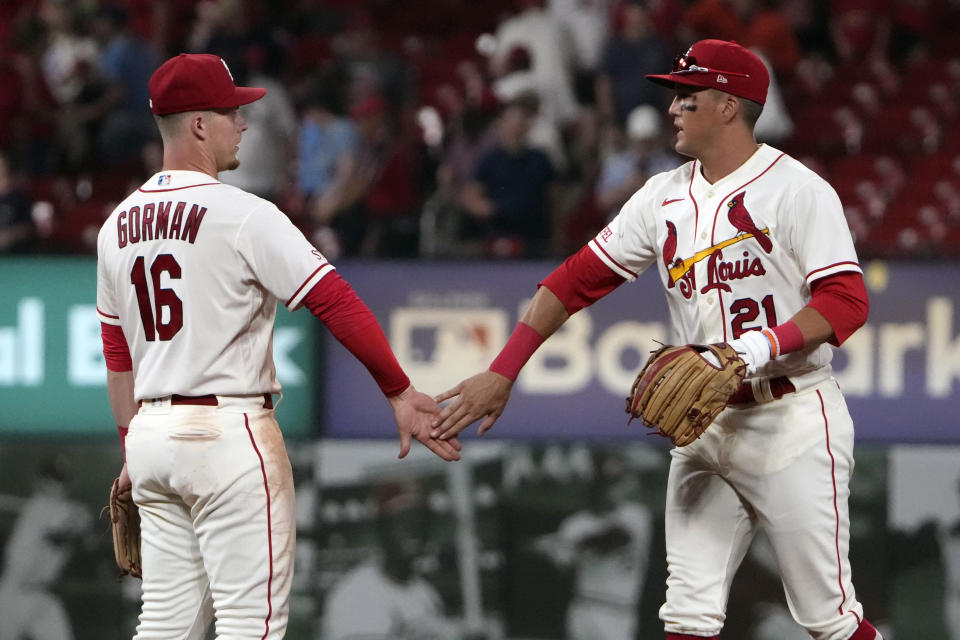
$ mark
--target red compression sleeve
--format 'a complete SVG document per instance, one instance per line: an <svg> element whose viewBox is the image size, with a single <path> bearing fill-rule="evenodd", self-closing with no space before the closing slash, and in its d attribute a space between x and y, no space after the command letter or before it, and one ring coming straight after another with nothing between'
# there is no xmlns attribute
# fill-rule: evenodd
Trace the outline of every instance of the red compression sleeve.
<svg viewBox="0 0 960 640"><path fill-rule="evenodd" d="M850 640L874 640L880 636L876 629L866 620L862 620L856 631L850 638Z"/></svg>
<svg viewBox="0 0 960 640"><path fill-rule="evenodd" d="M520 370L544 340L536 330L524 322L519 322L505 346L491 364L489 370L507 377L512 381L516 380Z"/></svg>
<svg viewBox="0 0 960 640"><path fill-rule="evenodd" d="M304 299L303 304L326 325L336 339L348 349L369 371L386 397L392 397L400 393L410 385L410 381L397 360L381 328L373 314L348 283L332 270L314 286Z"/></svg>
<svg viewBox="0 0 960 640"><path fill-rule="evenodd" d="M830 324L834 331L834 338L830 340L831 345L838 346L843 342L866 322L869 309L869 301L862 274L848 271L824 277L811 283L812 298L808 306L817 310Z"/></svg>
<svg viewBox="0 0 960 640"><path fill-rule="evenodd" d="M117 424L117 429L119 434L121 443L121 447L123 455L124 462L126 462L125 447L125 439L128 432L128 428L123 427Z"/></svg>
<svg viewBox="0 0 960 640"><path fill-rule="evenodd" d="M546 287L558 297L570 315L588 306L612 291L626 280L611 270L586 244L547 276L539 285Z"/></svg>
<svg viewBox="0 0 960 640"><path fill-rule="evenodd" d="M108 324L101 322L101 328L102 346L107 368L111 371L118 372L132 371L132 361L127 343L121 327L117 325Z"/></svg>

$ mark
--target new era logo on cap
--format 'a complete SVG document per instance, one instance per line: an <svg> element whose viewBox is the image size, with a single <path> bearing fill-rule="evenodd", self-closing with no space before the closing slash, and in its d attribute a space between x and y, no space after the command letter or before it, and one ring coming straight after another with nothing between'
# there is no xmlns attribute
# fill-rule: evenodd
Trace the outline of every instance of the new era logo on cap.
<svg viewBox="0 0 960 640"><path fill-rule="evenodd" d="M765 103L769 82L769 74L762 60L752 52L735 42L711 39L697 41L682 55L675 60L673 68L669 74L650 74L645 77L656 83L673 88L679 85L704 88L714 88L761 104Z"/></svg>
<svg viewBox="0 0 960 640"><path fill-rule="evenodd" d="M164 62L152 75L148 83L151 111L159 115L198 110L233 108L260 99L266 92L265 88L237 87L225 61L218 56L207 54L187 54L183 53Z"/></svg>

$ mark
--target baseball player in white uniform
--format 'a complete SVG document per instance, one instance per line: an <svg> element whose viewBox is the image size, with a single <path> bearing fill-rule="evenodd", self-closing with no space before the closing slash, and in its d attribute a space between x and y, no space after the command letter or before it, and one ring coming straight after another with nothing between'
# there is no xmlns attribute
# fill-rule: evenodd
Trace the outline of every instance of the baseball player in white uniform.
<svg viewBox="0 0 960 640"><path fill-rule="evenodd" d="M328 262L272 203L217 181L218 172L238 167L236 156L246 124L237 107L263 97L264 89L235 86L225 62L209 54L181 54L161 64L149 81L150 99L164 145L163 169L118 205L99 232L97 303L107 364L110 401L126 450L120 485L130 487L142 518L143 605L136 638L202 639L215 613L218 639L279 639L285 635L295 536L294 490L291 468L273 409L273 395L280 392L272 357L272 333L278 300L293 310L305 305L369 369L392 406L401 437L401 458L415 437L444 459L458 459L459 445L429 438L430 418L439 408L433 400L414 389L398 364L374 316Z"/></svg>
<svg viewBox="0 0 960 640"><path fill-rule="evenodd" d="M67 611L56 590L64 569L81 540L93 533L93 517L83 505L68 496L65 484L67 478L63 466L54 459L42 465L33 492L23 503L5 545L2 572L0 576L0 640L72 640L74 636Z"/></svg>
<svg viewBox="0 0 960 640"><path fill-rule="evenodd" d="M416 570L416 564L426 552L429 522L429 513L423 489L412 481L399 481L378 488L375 498L378 510L375 526L379 547L367 560L353 567L340 577L327 595L324 606L321 638L325 640L454 640L463 637L456 625L445 617L440 593Z"/></svg>
<svg viewBox="0 0 960 640"><path fill-rule="evenodd" d="M632 640L636 637L639 603L647 572L652 533L652 518L647 508L629 499L618 499L614 502L601 499L590 507L566 517L556 532L542 536L535 543L535 548L544 553L557 564L575 567L574 591L566 615L566 639L571 640Z"/></svg>
<svg viewBox="0 0 960 640"><path fill-rule="evenodd" d="M764 528L775 551L791 613L813 638L820 640L874 640L880 636L864 616L854 590L848 556L849 531L848 498L853 462L853 425L830 367L832 349L866 321L868 302L860 268L837 194L824 180L778 149L757 144L752 131L765 99L770 76L757 56L733 42L702 40L676 59L671 73L647 77L676 91L668 112L677 131L675 150L693 159L678 169L653 176L623 207L618 216L589 243L543 281L509 341L487 371L467 379L437 399L455 398L438 417L433 434L452 436L481 418L480 433L486 432L503 411L517 373L535 349L571 315L653 266L664 285L675 340L680 343L731 342L748 364L748 378L729 406L698 441L672 451L665 512L668 570L666 601L660 612L668 639L716 638L722 629L730 584L756 530Z"/></svg>
<svg viewBox="0 0 960 640"><path fill-rule="evenodd" d="M946 523L939 526L937 534L945 577L944 582L944 618L951 640L960 640L960 519L951 523ZM960 489L960 481L957 488Z"/></svg>

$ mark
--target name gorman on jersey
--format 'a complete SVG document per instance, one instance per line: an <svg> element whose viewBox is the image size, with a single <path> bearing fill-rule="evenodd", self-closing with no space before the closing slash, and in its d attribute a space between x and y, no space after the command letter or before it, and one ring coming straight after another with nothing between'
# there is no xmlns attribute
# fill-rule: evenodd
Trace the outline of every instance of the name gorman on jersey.
<svg viewBox="0 0 960 640"><path fill-rule="evenodd" d="M122 249L128 245L158 239L171 239L182 240L193 244L207 208L181 201L174 206L173 200L162 202L150 203L132 206L117 215L117 231L118 247ZM184 215L189 205L191 209L184 220Z"/></svg>

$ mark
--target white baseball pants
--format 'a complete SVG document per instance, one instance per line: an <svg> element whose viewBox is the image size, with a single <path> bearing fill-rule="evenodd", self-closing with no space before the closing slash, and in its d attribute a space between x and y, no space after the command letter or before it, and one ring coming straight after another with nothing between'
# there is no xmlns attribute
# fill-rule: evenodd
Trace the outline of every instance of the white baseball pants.
<svg viewBox="0 0 960 640"><path fill-rule="evenodd" d="M283 639L287 623L295 540L294 488L290 462L273 411L262 407L263 398L219 397L220 406L171 406L169 401L142 406L132 421L126 441L127 463L142 521L143 603L135 640L202 640L215 614L217 640L263 639Z"/></svg>
<svg viewBox="0 0 960 640"><path fill-rule="evenodd" d="M832 379L800 393L789 394L774 402L724 411L701 439L685 448L674 448L668 482L665 518L668 570L666 602L659 611L667 632L710 637L721 632L731 583L758 527L762 527L773 545L791 614L816 640L849 640L863 618L862 606L856 599L848 556L849 534L848 496L853 464L853 425L841 392Z"/></svg>

